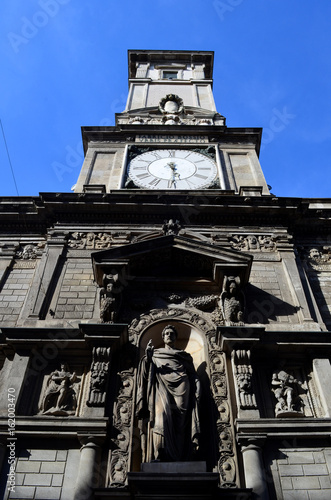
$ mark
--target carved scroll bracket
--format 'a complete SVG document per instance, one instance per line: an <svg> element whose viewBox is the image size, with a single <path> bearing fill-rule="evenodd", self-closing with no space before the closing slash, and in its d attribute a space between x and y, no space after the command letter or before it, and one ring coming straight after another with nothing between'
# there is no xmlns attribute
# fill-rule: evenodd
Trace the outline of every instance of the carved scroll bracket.
<svg viewBox="0 0 331 500"><path fill-rule="evenodd" d="M245 302L244 295L241 288L241 281L239 276L224 276L223 285L223 290L221 296L221 305L223 316L227 326L244 325L244 320Z"/></svg>
<svg viewBox="0 0 331 500"><path fill-rule="evenodd" d="M236 393L238 409L238 416L247 416L247 411L249 411L252 418L254 416L259 417L258 406L257 408L256 399L253 387L253 371L250 359L251 355L250 350L236 350L232 352L232 361L236 386Z"/></svg>
<svg viewBox="0 0 331 500"><path fill-rule="evenodd" d="M93 347L93 357L91 367L91 378L90 382L89 395L87 405L91 407L99 407L105 405L107 384L108 379L111 349L110 347Z"/></svg>

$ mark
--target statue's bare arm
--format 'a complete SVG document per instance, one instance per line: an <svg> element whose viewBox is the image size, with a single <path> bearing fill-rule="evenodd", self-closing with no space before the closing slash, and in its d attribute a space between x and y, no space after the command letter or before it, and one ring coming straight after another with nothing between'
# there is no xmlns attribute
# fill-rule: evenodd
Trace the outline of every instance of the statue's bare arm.
<svg viewBox="0 0 331 500"><path fill-rule="evenodd" d="M145 351L146 357L148 361L151 361L154 351L154 347L152 343L152 342L151 338L148 343Z"/></svg>

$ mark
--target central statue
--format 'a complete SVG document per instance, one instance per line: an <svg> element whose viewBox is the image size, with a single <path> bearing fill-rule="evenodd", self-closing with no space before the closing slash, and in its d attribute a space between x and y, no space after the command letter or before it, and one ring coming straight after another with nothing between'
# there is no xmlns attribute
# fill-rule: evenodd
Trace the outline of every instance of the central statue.
<svg viewBox="0 0 331 500"><path fill-rule="evenodd" d="M138 373L137 413L141 438L142 462L161 461L186 461L192 459L192 455L198 448L198 439L200 432L198 409L198 405L200 398L200 382L196 373L191 355L185 351L175 348L177 333L175 327L170 325L165 327L162 332L164 348L154 349L151 339L148 343L145 354L140 363Z"/></svg>

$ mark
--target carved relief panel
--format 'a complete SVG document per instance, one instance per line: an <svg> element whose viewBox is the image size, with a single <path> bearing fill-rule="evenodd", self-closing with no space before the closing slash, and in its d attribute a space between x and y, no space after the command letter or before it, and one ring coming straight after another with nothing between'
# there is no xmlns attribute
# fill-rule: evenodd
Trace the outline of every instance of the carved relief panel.
<svg viewBox="0 0 331 500"><path fill-rule="evenodd" d="M65 361L60 361L53 367L48 368L42 376L38 399L37 407L33 412L42 415L49 415L59 417L78 416L83 411L82 406L82 397L84 390L86 377L82 366L71 366Z"/></svg>
<svg viewBox="0 0 331 500"><path fill-rule="evenodd" d="M312 369L303 362L295 365L284 359L278 361L272 366L266 366L262 365L256 368L255 373L259 380L260 392L263 397L264 405L263 416L271 418L292 418L319 417L323 416L323 412L317 388L316 387Z"/></svg>

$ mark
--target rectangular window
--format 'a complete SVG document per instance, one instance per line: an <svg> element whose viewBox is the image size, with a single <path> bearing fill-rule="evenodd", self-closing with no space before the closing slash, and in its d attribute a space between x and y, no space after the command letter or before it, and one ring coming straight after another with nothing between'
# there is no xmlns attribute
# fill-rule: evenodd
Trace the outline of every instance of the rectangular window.
<svg viewBox="0 0 331 500"><path fill-rule="evenodd" d="M163 79L177 79L178 77L178 72L176 71L170 71L164 70L163 73Z"/></svg>

